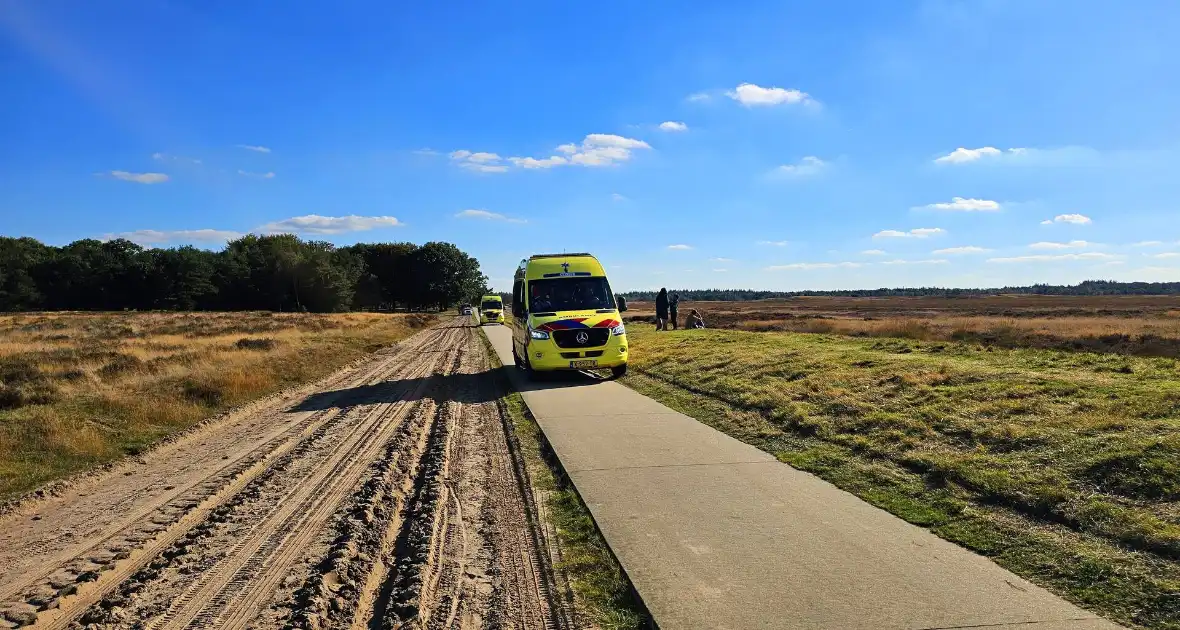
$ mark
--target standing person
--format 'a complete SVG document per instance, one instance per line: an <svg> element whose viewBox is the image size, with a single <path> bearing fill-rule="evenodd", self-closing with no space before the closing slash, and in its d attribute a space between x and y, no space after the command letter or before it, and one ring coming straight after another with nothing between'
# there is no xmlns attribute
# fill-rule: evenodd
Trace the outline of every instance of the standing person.
<svg viewBox="0 0 1180 630"><path fill-rule="evenodd" d="M666 330L669 312L669 307L668 296L666 288L661 288L656 298L656 322L657 330Z"/></svg>
<svg viewBox="0 0 1180 630"><path fill-rule="evenodd" d="M672 293L669 302L669 306L670 322L673 330L678 330L678 308L680 297L677 293Z"/></svg>

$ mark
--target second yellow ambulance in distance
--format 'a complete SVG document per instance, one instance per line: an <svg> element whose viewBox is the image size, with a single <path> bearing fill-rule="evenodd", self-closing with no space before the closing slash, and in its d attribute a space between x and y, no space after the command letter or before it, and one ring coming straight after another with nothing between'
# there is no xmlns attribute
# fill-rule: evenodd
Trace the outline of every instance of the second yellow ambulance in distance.
<svg viewBox="0 0 1180 630"><path fill-rule="evenodd" d="M535 255L522 262L515 275L513 290L513 353L516 364L530 373L564 370L587 370L610 369L615 378L627 372L628 344L619 309L602 265L589 253Z"/></svg>
<svg viewBox="0 0 1180 630"><path fill-rule="evenodd" d="M503 323L503 303L501 297L497 295L487 295L482 297L479 312L481 325L491 323Z"/></svg>

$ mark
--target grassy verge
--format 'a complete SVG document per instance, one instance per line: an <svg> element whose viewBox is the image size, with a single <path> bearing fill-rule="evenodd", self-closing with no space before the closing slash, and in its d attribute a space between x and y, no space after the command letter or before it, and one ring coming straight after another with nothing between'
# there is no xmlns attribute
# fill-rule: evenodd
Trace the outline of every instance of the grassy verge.
<svg viewBox="0 0 1180 630"><path fill-rule="evenodd" d="M516 438L526 461L533 486L545 500L548 518L556 533L562 554L561 569L568 578L579 610L589 617L595 626L607 630L630 630L650 626L648 614L636 601L630 584L597 528L588 510L561 470L554 455L549 451L542 432L518 392L510 392L501 401L512 422ZM494 368L501 365L487 337L480 335Z"/></svg>
<svg viewBox="0 0 1180 630"><path fill-rule="evenodd" d="M1180 629L1180 370L1175 360L1033 350L989 350L979 345L807 334L706 331L659 333L636 327L630 334L635 350L626 384L716 428L776 455L780 460L823 477L871 503L993 559L1013 571L1107 617L1149 628Z"/></svg>
<svg viewBox="0 0 1180 630"><path fill-rule="evenodd" d="M396 341L433 322L433 317L413 315L346 314L329 315L248 313L63 313L0 316L0 499L11 499L47 482L141 452L157 442L219 412L279 390L320 378L353 360Z"/></svg>

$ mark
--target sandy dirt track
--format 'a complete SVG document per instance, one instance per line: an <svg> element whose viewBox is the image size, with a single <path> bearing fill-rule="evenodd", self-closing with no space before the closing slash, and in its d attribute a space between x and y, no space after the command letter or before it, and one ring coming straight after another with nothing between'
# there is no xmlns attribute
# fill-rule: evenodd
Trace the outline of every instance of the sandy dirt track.
<svg viewBox="0 0 1180 630"><path fill-rule="evenodd" d="M430 329L314 384L260 401L116 468L72 484L55 496L27 503L0 519L0 627L71 628L568 628L576 626L565 581L554 568L554 549L500 400L504 380L495 378L477 329L463 317Z"/></svg>

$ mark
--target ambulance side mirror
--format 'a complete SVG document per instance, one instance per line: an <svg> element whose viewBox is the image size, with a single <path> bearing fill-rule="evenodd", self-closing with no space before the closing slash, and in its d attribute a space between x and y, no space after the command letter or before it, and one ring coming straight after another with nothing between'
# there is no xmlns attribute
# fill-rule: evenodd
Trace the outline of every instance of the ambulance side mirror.
<svg viewBox="0 0 1180 630"><path fill-rule="evenodd" d="M624 312L628 310L626 298L622 296L615 296L618 312Z"/></svg>

